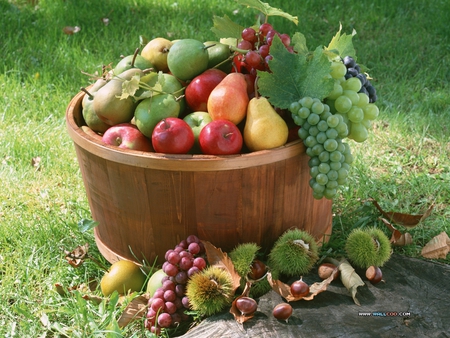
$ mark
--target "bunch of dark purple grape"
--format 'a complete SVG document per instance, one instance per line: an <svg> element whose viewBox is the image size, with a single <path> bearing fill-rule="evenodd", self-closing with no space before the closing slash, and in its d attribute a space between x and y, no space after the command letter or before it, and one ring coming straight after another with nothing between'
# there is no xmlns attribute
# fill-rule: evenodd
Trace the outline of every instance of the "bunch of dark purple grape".
<svg viewBox="0 0 450 338"><path fill-rule="evenodd" d="M347 69L347 72L345 76L346 79L353 77L358 78L361 82L362 86L359 92L364 93L369 96L369 102L372 103L376 102L377 98L376 90L373 85L363 72L362 74L360 67L356 62L352 56L346 56L343 58L343 62Z"/></svg>
<svg viewBox="0 0 450 338"><path fill-rule="evenodd" d="M190 308L189 301L185 293L186 284L192 275L199 272L205 268L207 264L204 257L205 251L203 244L196 235L190 235L172 249L168 250L165 255L165 261L162 266L162 268L166 275L161 280L162 286L156 290L152 297L149 299L145 327L153 333L159 335L162 328L169 328L191 319L186 313L185 315L185 310Z"/></svg>

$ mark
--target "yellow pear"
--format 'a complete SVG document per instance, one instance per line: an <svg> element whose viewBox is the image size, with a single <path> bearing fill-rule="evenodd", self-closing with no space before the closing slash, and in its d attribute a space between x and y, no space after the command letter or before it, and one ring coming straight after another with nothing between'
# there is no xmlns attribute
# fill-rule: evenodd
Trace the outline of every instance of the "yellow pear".
<svg viewBox="0 0 450 338"><path fill-rule="evenodd" d="M120 294L125 294L129 291L134 292L140 291L144 284L146 279L146 277L138 265L130 261L124 260L119 260L111 265L110 269L103 276L100 284L103 295L107 297L116 291Z"/></svg>
<svg viewBox="0 0 450 338"><path fill-rule="evenodd" d="M277 113L268 100L264 97L254 97L249 102L247 110L247 116L244 128L244 141L250 151L257 151L275 148L283 145L287 142L288 136L288 126L281 116Z"/></svg>

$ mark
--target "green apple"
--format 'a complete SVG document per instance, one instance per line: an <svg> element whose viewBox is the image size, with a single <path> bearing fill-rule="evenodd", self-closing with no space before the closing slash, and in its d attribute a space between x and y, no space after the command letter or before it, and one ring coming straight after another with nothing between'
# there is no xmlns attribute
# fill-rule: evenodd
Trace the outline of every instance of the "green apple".
<svg viewBox="0 0 450 338"><path fill-rule="evenodd" d="M178 117L180 112L180 104L172 94L162 94L158 95L155 95L149 98L142 100L137 106L134 113L134 121L139 130L146 136L150 138L152 137L153 129L162 119L170 117Z"/></svg>
<svg viewBox="0 0 450 338"><path fill-rule="evenodd" d="M163 277L167 276L163 269L159 269L154 273L152 274L147 283L147 288L146 290L150 297L152 297L155 292L158 288L162 286L162 281Z"/></svg>
<svg viewBox="0 0 450 338"><path fill-rule="evenodd" d="M199 140L199 135L201 131L206 125L212 121L212 120L211 116L206 112L198 111L197 112L193 112L189 114L184 117L185 123L186 121L193 131L195 139L195 142L193 147L191 150L192 153L201 153L200 149Z"/></svg>

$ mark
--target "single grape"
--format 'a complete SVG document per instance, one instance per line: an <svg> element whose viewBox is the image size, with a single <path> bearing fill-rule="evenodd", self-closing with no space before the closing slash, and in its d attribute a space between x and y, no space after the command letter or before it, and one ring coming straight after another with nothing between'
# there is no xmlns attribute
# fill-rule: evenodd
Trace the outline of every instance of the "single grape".
<svg viewBox="0 0 450 338"><path fill-rule="evenodd" d="M344 90L351 90L355 92L357 92L361 89L362 85L361 81L357 78L359 77L353 77L348 79L342 84ZM358 76L360 74L356 75Z"/></svg>
<svg viewBox="0 0 450 338"><path fill-rule="evenodd" d="M334 105L337 111L341 113L345 113L349 111L352 106L352 102L350 98L344 95L342 95L335 100L335 104Z"/></svg>
<svg viewBox="0 0 450 338"><path fill-rule="evenodd" d="M329 139L336 139L338 137L338 133L336 129L332 128L331 128L327 130L326 129L326 134Z"/></svg>
<svg viewBox="0 0 450 338"><path fill-rule="evenodd" d="M319 166L313 166L315 167L311 167L310 170L310 176L313 178L318 177L316 176L320 173L318 167Z"/></svg>
<svg viewBox="0 0 450 338"><path fill-rule="evenodd" d="M329 118L328 116L327 123L330 128L334 128L338 125L340 121L339 122L339 117L336 115L331 115Z"/></svg>
<svg viewBox="0 0 450 338"><path fill-rule="evenodd" d="M325 120L321 120L317 125L317 127L319 130L319 131L323 132L327 131L329 127L328 126L327 122Z"/></svg>
<svg viewBox="0 0 450 338"><path fill-rule="evenodd" d="M356 123L360 123L364 118L364 113L362 109L356 106L353 106L348 112L347 114L350 121Z"/></svg>
<svg viewBox="0 0 450 338"><path fill-rule="evenodd" d="M175 290L175 282L169 279L168 279L166 280L162 283L162 284L161 288L165 291L170 290Z"/></svg>
<svg viewBox="0 0 450 338"><path fill-rule="evenodd" d="M368 132L365 126L360 123L352 123L349 135L347 136L357 142L364 142L368 137Z"/></svg>
<svg viewBox="0 0 450 338"><path fill-rule="evenodd" d="M330 163L330 167L333 171L334 170L338 171L341 167L342 165L340 161L334 162L335 161L331 161ZM342 153L340 158L342 158L343 154L342 156Z"/></svg>
<svg viewBox="0 0 450 338"><path fill-rule="evenodd" d="M329 95L328 94L328 98L332 100L336 100L338 97L342 96L343 92L343 89L339 81L335 81L333 89Z"/></svg>
<svg viewBox="0 0 450 338"><path fill-rule="evenodd" d="M167 328L171 326L172 322L172 318L170 314L168 313L162 313L158 315L158 319L157 320L159 327L163 328Z"/></svg>
<svg viewBox="0 0 450 338"><path fill-rule="evenodd" d="M315 145L317 144L316 138L315 137L310 135L310 136L307 137L304 141L304 143L306 147L311 148Z"/></svg>
<svg viewBox="0 0 450 338"><path fill-rule="evenodd" d="M189 278L196 273L200 272L200 269L198 267L194 266L192 266L187 272L188 278Z"/></svg>
<svg viewBox="0 0 450 338"><path fill-rule="evenodd" d="M324 144L324 143L328 138L325 132L322 131L320 132L316 135L316 139L318 143L323 144Z"/></svg>
<svg viewBox="0 0 450 338"><path fill-rule="evenodd" d="M176 283L181 284L186 284L188 279L188 276L186 271L179 271L175 277L175 279Z"/></svg>
<svg viewBox="0 0 450 338"><path fill-rule="evenodd" d="M198 243L200 242L199 238L195 235L189 235L186 239L187 244L189 245L191 243Z"/></svg>
<svg viewBox="0 0 450 338"><path fill-rule="evenodd" d="M352 90L346 89L345 91L344 89L343 95L347 97L351 100L353 106L357 104L359 100L359 96L357 92Z"/></svg>
<svg viewBox="0 0 450 338"><path fill-rule="evenodd" d="M331 152L329 156L330 161L332 162L336 162L340 163L342 156L343 156L341 152L336 150L336 151Z"/></svg>
<svg viewBox="0 0 450 338"><path fill-rule="evenodd" d="M351 68L347 68L347 74L348 74L352 77L356 77L359 73L357 69L353 67L349 67Z"/></svg>
<svg viewBox="0 0 450 338"><path fill-rule="evenodd" d="M347 69L343 63L341 62L331 62L331 73L330 71L331 76L335 79L338 79L344 77L347 71Z"/></svg>
<svg viewBox="0 0 450 338"><path fill-rule="evenodd" d="M176 312L177 311L177 307L174 302L165 302L165 312L169 313L167 314L172 314Z"/></svg>
<svg viewBox="0 0 450 338"><path fill-rule="evenodd" d="M338 170L338 179L343 179L348 177L348 170L344 168L342 168Z"/></svg>
<svg viewBox="0 0 450 338"><path fill-rule="evenodd" d="M308 108L309 110L312 106L314 102L313 98L309 97L303 97L300 101L300 102L302 106Z"/></svg>
<svg viewBox="0 0 450 338"><path fill-rule="evenodd" d="M335 170L330 170L327 172L328 180L329 180L327 184L327 186L330 182L331 181L336 181L338 178L338 172Z"/></svg>
<svg viewBox="0 0 450 338"><path fill-rule="evenodd" d="M325 162L321 160L320 161L319 157L312 157L308 162L309 167L311 168L315 166L318 166L321 162Z"/></svg>
<svg viewBox="0 0 450 338"><path fill-rule="evenodd" d="M319 173L315 178L317 182L318 183L322 185L326 185L328 181L328 179L327 175L323 173Z"/></svg>
<svg viewBox="0 0 450 338"><path fill-rule="evenodd" d="M198 243L194 242L192 243L190 243L188 247L188 251L193 255L195 255L199 253L200 251L200 247Z"/></svg>
<svg viewBox="0 0 450 338"><path fill-rule="evenodd" d="M187 271L192 267L193 263L193 258L186 257L182 257L179 264L180 269Z"/></svg>
<svg viewBox="0 0 450 338"><path fill-rule="evenodd" d="M290 36L287 34L282 34L281 33L280 38L285 47L289 47L291 42Z"/></svg>
<svg viewBox="0 0 450 338"><path fill-rule="evenodd" d="M165 310L165 303L164 299L160 298L153 298L152 304L151 305L151 309L156 312L156 313L161 312Z"/></svg>
<svg viewBox="0 0 450 338"><path fill-rule="evenodd" d="M322 102L318 101L315 101L311 107L311 112L319 115L323 113L324 109L324 104Z"/></svg>
<svg viewBox="0 0 450 338"><path fill-rule="evenodd" d="M333 199L333 198L336 194L337 193L337 189L332 189L326 188L323 194L324 197L328 199Z"/></svg>
<svg viewBox="0 0 450 338"><path fill-rule="evenodd" d="M259 29L259 33L263 36L265 37L270 30L273 30L273 26L271 24L267 23L264 23L260 25Z"/></svg>
<svg viewBox="0 0 450 338"><path fill-rule="evenodd" d="M188 309L190 308L190 304L189 299L187 296L184 296L182 299L182 303L185 308Z"/></svg>
<svg viewBox="0 0 450 338"><path fill-rule="evenodd" d="M309 109L305 107L301 107L298 111L298 115L300 118L307 119L309 117L310 113L311 113Z"/></svg>
<svg viewBox="0 0 450 338"><path fill-rule="evenodd" d="M337 189L339 185L337 179L335 180L330 180L330 178L328 182L324 188L324 191L326 186L326 188L331 189ZM328 172L327 176L329 174Z"/></svg>
<svg viewBox="0 0 450 338"><path fill-rule="evenodd" d="M178 272L179 271L177 266L173 264L169 263L165 266L164 271L168 276L175 276Z"/></svg>
<svg viewBox="0 0 450 338"><path fill-rule="evenodd" d="M204 258L202 257L196 257L193 262L193 266L198 268L199 270L203 270L206 266L206 262Z"/></svg>
<svg viewBox="0 0 450 338"><path fill-rule="evenodd" d="M258 41L258 37L255 30L253 28L249 27L248 28L244 28L244 29L241 34L242 38L254 44L255 43Z"/></svg>
<svg viewBox="0 0 450 338"><path fill-rule="evenodd" d="M363 109L364 114L364 118L368 120L374 120L378 117L379 113L379 109L375 104L371 103L369 103Z"/></svg>
<svg viewBox="0 0 450 338"><path fill-rule="evenodd" d="M318 156L319 164L316 165L320 165L320 163L324 163L329 161L330 157L330 153L327 151L322 151Z"/></svg>
<svg viewBox="0 0 450 338"><path fill-rule="evenodd" d="M348 68L354 67L356 64L356 62L353 57L349 56L345 56L343 60L345 66Z"/></svg>
<svg viewBox="0 0 450 338"><path fill-rule="evenodd" d="M301 126L305 123L305 119L302 118L297 115L294 115L293 119L295 124L299 126Z"/></svg>
<svg viewBox="0 0 450 338"><path fill-rule="evenodd" d="M252 43L246 40L243 40L239 42L237 46L239 49L246 50L253 50L254 46Z"/></svg>
<svg viewBox="0 0 450 338"><path fill-rule="evenodd" d="M321 163L319 166L319 172L323 174L327 174L330 170L330 165L327 163Z"/></svg>
<svg viewBox="0 0 450 338"><path fill-rule="evenodd" d="M171 251L167 256L166 260L170 263L175 265L178 264L181 258L178 252L173 250L171 250Z"/></svg>
<svg viewBox="0 0 450 338"><path fill-rule="evenodd" d="M312 125L316 125L320 120L320 116L318 114L312 113L308 116L307 121L308 123Z"/></svg>
<svg viewBox="0 0 450 338"><path fill-rule="evenodd" d="M244 59L247 64L248 65L252 68L257 69L261 69L261 67L263 64L263 60L260 55L257 51L252 50L247 52Z"/></svg>
<svg viewBox="0 0 450 338"><path fill-rule="evenodd" d="M324 143L324 147L328 152L332 152L336 150L338 146L338 142L334 139L327 139Z"/></svg>
<svg viewBox="0 0 450 338"><path fill-rule="evenodd" d="M304 128L300 128L298 131L298 135L302 140L306 139L309 135L309 131L305 130Z"/></svg>
<svg viewBox="0 0 450 338"><path fill-rule="evenodd" d="M315 192L319 193L323 193L324 189L325 191L325 186L318 184L314 179L314 182L312 186L312 188Z"/></svg>
<svg viewBox="0 0 450 338"><path fill-rule="evenodd" d="M265 59L264 58L269 55L270 47L269 45L261 45L258 50L261 57L261 58Z"/></svg>
<svg viewBox="0 0 450 338"><path fill-rule="evenodd" d="M298 114L300 109L301 109L301 106L299 102L295 101L296 102L292 102L289 107L289 111L293 114L296 115Z"/></svg>
<svg viewBox="0 0 450 338"><path fill-rule="evenodd" d="M319 128L318 130L317 126L311 126L308 131L309 131L309 134L314 137L316 137L319 132Z"/></svg>
<svg viewBox="0 0 450 338"><path fill-rule="evenodd" d="M358 103L356 105L361 108L363 108L369 104L369 97L366 93L360 92L358 94L359 98Z"/></svg>
<svg viewBox="0 0 450 338"><path fill-rule="evenodd" d="M175 292L178 298L182 298L185 294L185 285L181 284L177 284L175 288Z"/></svg>

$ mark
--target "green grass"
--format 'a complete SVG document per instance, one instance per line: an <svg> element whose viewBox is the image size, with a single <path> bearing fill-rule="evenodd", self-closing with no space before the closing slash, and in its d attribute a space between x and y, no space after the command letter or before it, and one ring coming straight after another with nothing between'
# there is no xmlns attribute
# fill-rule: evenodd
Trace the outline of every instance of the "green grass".
<svg viewBox="0 0 450 338"><path fill-rule="evenodd" d="M116 62L121 54L131 54L138 44L140 34L149 39L159 36L175 39L189 37L207 40L215 39L211 31L213 15L227 15L242 25L253 24L257 13L240 6L233 1L147 1L139 0L83 2L42 0L35 7L26 1L0 1L0 10L2 14L0 80L0 225L0 336L9 337L101 337L114 330L114 323L123 308L115 305L116 299L97 305L85 300L77 292L62 298L53 287L56 282L68 286L79 285L101 277L102 273L94 263L88 263L76 270L64 261L64 251L88 242L93 254L101 258L96 248L92 232L80 232L77 223L90 214L72 141L66 132L64 114L70 100L89 79L81 73L99 71L103 63ZM368 141L362 144L351 143L356 160L349 185L334 202L333 235L326 247L336 254L342 253L345 238L353 228L367 226L383 227L377 211L367 200L374 197L385 210L421 214L434 202L434 211L423 223L410 231L414 239L413 245L394 248L396 252L418 258L422 246L441 231L450 232L450 160L450 133L448 125L450 118L450 29L447 18L450 8L449 1L373 1L367 6L364 2L327 0L295 2L275 0L269 3L299 17L298 27L282 18L275 18L271 21L280 32L293 33L298 30L305 35L310 49L327 44L342 24L344 32L358 31L354 41L359 61L369 68L379 95L380 116ZM140 322L123 330L123 337L142 337L148 335ZM73 35L62 34L62 27L79 25L82 31ZM40 157L39 166L32 166L32 159ZM111 22L106 26L100 20L107 16ZM449 265L450 257L439 261Z"/></svg>

